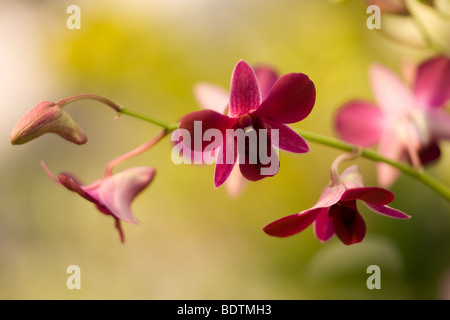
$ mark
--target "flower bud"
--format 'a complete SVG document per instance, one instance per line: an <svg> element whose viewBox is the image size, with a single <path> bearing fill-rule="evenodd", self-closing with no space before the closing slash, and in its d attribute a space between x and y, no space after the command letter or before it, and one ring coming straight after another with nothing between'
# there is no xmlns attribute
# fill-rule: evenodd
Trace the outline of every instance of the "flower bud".
<svg viewBox="0 0 450 320"><path fill-rule="evenodd" d="M11 144L15 145L19 144L23 144L36 138L46 133L55 133L67 140L80 145L86 143L87 137L75 121L71 118L69 114L62 110L62 108L54 103L49 101L42 101L34 107L22 117L13 129L11 135Z"/></svg>

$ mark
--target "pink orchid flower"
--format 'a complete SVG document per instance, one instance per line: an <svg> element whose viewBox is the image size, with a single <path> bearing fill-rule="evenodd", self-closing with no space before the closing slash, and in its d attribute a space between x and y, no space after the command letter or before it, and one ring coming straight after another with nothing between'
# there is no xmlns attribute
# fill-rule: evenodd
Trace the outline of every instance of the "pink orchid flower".
<svg viewBox="0 0 450 320"><path fill-rule="evenodd" d="M49 177L57 183L78 194L85 199L95 204L98 210L106 215L112 216L115 220L115 226L119 233L121 242L124 242L124 235L120 223L121 220L137 225L137 221L131 210L131 204L135 197L151 183L155 174L155 169L152 167L137 167L128 169L117 174L105 177L87 185L81 184L76 178L69 174L64 173L60 174L56 177L52 174L46 164L42 162L45 170Z"/></svg>
<svg viewBox="0 0 450 320"><path fill-rule="evenodd" d="M199 103L201 108L208 110L212 110L226 115L228 113L229 97L229 92L220 86L205 82L200 82L194 86L194 96ZM260 88L262 100L264 99L270 91L273 86L278 79L278 74L274 69L269 66L260 65L253 68ZM224 184L229 195L235 197L239 195L244 190L247 180L241 174L238 166L234 166L230 175Z"/></svg>
<svg viewBox="0 0 450 320"><path fill-rule="evenodd" d="M304 139L286 125L297 122L305 118L311 111L315 102L315 88L313 82L305 75L301 73L292 73L284 75L277 80L265 97L261 96L262 90L255 72L246 62L241 60L237 64L234 69L231 81L228 115L212 110L202 110L188 114L181 120L180 129L185 129L195 140L195 122L201 123L202 137L208 129L216 129L223 133L223 140L219 141L220 145L217 149L214 182L216 187L222 185L228 178L236 162L237 156L237 148L232 140L226 133L229 129L234 130L241 129L245 131L255 130L258 141L261 141L261 129L277 132L278 143L275 147L284 150L297 153L306 153L309 149ZM266 167L266 163L260 159L255 163L248 162L249 149L246 145L245 153L240 155L239 167L241 173L247 180L256 181L268 176L273 176L278 170L278 165L275 173L265 175L261 174L261 168ZM267 138L267 150L274 152L271 140ZM203 152L206 144L201 144L201 151L189 146L195 152ZM228 156L229 152L232 156L230 162Z"/></svg>
<svg viewBox="0 0 450 320"><path fill-rule="evenodd" d="M360 200L370 209L375 212L392 218L405 219L411 217L404 213L386 205L394 201L394 195L389 191L385 189L376 187L364 187L363 179L357 166L353 165L346 169L340 177L336 169L332 169L332 182L325 187L318 201L313 207L302 212L284 217L269 224L263 230L269 235L279 237L286 237L299 233L313 223L316 237L322 242L328 241L335 233L344 244L349 245L361 242L364 238L366 233L366 226L364 221L357 208L356 200ZM337 162L333 165L337 168Z"/></svg>
<svg viewBox="0 0 450 320"><path fill-rule="evenodd" d="M409 160L416 168L428 163L440 157L439 140L450 139L450 114L443 108L450 98L450 59L444 56L438 56L423 63L418 67L412 90L407 87L396 75L386 68L378 64L370 67L370 78L377 105L364 101L358 100L352 101L342 106L336 114L336 125L337 131L341 138L351 143L367 147L378 144L379 153L388 158L398 161L404 161ZM399 174L398 170L386 164L380 163L378 167L378 181L381 186L388 187L395 181Z"/></svg>
<svg viewBox="0 0 450 320"><path fill-rule="evenodd" d="M13 129L11 135L11 143L14 145L23 144L32 140L46 133L55 133L67 140L80 145L85 143L87 141L87 137L78 125L59 105L49 101L42 101L25 114L18 122Z"/></svg>

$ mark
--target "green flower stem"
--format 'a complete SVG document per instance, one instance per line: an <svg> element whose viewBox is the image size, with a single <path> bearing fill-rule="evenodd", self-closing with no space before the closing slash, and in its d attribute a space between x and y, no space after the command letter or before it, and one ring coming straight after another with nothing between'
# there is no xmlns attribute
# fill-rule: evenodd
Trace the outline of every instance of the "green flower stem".
<svg viewBox="0 0 450 320"><path fill-rule="evenodd" d="M340 140L303 130L296 129L295 131L308 141L320 144L344 151L349 152L358 149L360 157L377 162L383 162L398 169L402 172L416 179L433 190L448 201L450 201L450 189L445 185L429 174L421 168L417 169L407 164L391 160L370 149L360 147L344 142Z"/></svg>
<svg viewBox="0 0 450 320"><path fill-rule="evenodd" d="M416 169L407 164L391 160L370 149L364 148L351 144L342 141L337 139L325 136L304 130L296 129L296 132L309 141L347 152L349 152L357 150L360 157L377 162L383 162L398 169L402 172L414 178L422 183L450 202L450 189L445 185L429 174L422 168ZM121 109L120 113L125 114L146 121L164 128L165 132L164 136L179 127L179 123L166 123L137 113L127 109Z"/></svg>
<svg viewBox="0 0 450 320"><path fill-rule="evenodd" d="M157 120L153 118L148 117L135 112L127 109L126 108L122 108L120 112L120 114L124 114L143 120L159 126L163 128L168 132L170 132L178 128L180 124L176 123L168 123Z"/></svg>

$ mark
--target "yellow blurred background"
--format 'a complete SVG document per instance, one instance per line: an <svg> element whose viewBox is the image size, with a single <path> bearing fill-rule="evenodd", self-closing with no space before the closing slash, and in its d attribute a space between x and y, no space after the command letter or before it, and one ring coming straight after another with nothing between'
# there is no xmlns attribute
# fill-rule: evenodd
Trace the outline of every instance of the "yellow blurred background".
<svg viewBox="0 0 450 320"><path fill-rule="evenodd" d="M318 99L310 117L292 126L333 136L333 114L341 104L352 98L373 99L367 77L367 67L374 62L380 62L398 72L403 60L419 61L431 53L399 46L384 39L377 31L366 28L366 3L358 0L337 4L327 0L141 0L123 1L1 0L0 5L0 95L1 99L0 138L0 299L450 299L450 205L414 179L402 176L391 190L397 195L393 206L411 215L411 219L403 221L383 217L359 206L367 225L367 235L362 243L347 247L335 237L323 245L316 239L311 227L293 237L282 239L270 237L261 230L268 222L312 207L329 179L329 166L339 151L310 143L311 153L299 155L281 152L281 169L275 177L248 184L241 197L230 198L223 187L213 187L213 166L176 165L171 162L171 143L168 138L149 151L120 165L118 170L141 165L154 166L157 170L156 180L134 201L132 208L139 225L122 224L125 232L125 244L121 244L112 219L99 213L92 204L49 180L39 163L44 159L55 173L69 171L87 184L101 177L109 160L147 141L159 132L160 128L124 115L116 120L114 111L96 102L76 102L66 109L90 137L87 144L78 147L51 133L22 146L10 146L9 135L14 125L24 113L41 100L55 101L79 93L91 93L105 96L129 109L169 122L177 121L185 114L200 109L191 90L198 81L207 81L228 88L233 67L240 58L253 65L260 63L272 64L280 73L304 72L315 82ZM450 185L449 145L444 143L442 159L428 170ZM81 272L81 290L69 290L66 286L68 265L79 265ZM67 29L67 6L77 4L81 10L81 29ZM369 265L379 265L381 272L381 289L369 290L366 285ZM367 186L376 184L374 163L358 159Z"/></svg>

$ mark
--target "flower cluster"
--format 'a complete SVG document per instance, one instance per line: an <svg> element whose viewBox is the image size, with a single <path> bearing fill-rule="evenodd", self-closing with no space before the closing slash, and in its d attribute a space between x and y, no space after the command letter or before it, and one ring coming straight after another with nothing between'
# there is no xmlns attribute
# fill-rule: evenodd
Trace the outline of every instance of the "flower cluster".
<svg viewBox="0 0 450 320"><path fill-rule="evenodd" d="M112 172L116 165L149 149L169 134L174 145L173 152L194 163L215 163L214 184L216 188L225 184L230 194L237 197L246 181L256 181L276 175L280 169L278 151L284 151L300 154L307 153L310 149L305 139L347 151L336 158L331 166L331 182L325 187L316 204L311 208L280 218L262 229L269 235L279 237L293 236L313 224L316 237L324 243L336 235L346 245L360 243L366 235L366 225L358 207L360 201L373 212L396 219L408 219L409 215L388 205L394 201L394 194L387 189L396 181L400 170L412 175L450 200L450 190L423 173L425 166L441 157L440 142L450 139L450 114L446 108L450 99L449 13L441 0L426 4L417 0L395 1L372 0L369 4L380 5L384 13L431 22L420 34L433 49L440 48L439 53L419 63L404 81L381 63L370 65L369 78L375 102L358 99L343 104L335 114L335 127L340 140L333 140L319 135L292 129L289 125L300 122L312 112L316 99L316 86L306 74L297 72L280 75L270 66L258 65L253 68L244 60L238 61L232 72L229 91L213 84L202 82L195 86L194 92L201 109L183 116L178 124L172 125L132 112L103 97L90 94L80 94L57 102L41 101L20 119L11 134L11 143L16 145L29 142L47 133L54 133L75 144L87 143L87 135L63 108L70 103L83 99L92 99L106 104L120 114L126 114L163 127L162 132L144 144L114 159L108 164L103 177L89 184L83 184L71 174L64 173L54 176L44 161L43 166L50 179L92 203L102 213L113 218L122 243L124 239L121 220L135 225L137 221L131 210L132 201L154 180L156 169L150 166L133 167L116 174ZM361 156L378 161L378 186L365 186L362 175L356 165L350 165L341 175L337 167L344 161L351 161ZM368 150L373 146L377 146L376 157L368 157ZM433 28L438 26L445 39L435 36Z"/></svg>

